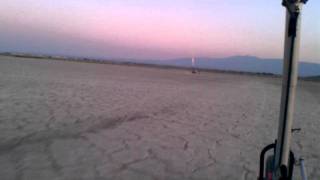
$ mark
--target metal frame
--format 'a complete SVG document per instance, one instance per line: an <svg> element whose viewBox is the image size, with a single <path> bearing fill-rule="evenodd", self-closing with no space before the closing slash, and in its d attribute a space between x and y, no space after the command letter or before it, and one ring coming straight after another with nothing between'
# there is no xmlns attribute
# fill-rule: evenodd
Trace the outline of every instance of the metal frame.
<svg viewBox="0 0 320 180"><path fill-rule="evenodd" d="M267 150L274 149L274 155L271 156L274 163L272 173L272 177L266 177L275 180L288 180L292 179L293 166L295 161L293 153L290 151L293 116L298 73L298 62L300 43L300 39L301 13L302 7L308 0L283 0L282 5L286 7L286 17L284 53L283 78L282 83L282 90L279 122L277 139L275 144L272 144L266 147L262 150L260 158L260 170L258 179L262 180L266 178L264 172L264 157Z"/></svg>

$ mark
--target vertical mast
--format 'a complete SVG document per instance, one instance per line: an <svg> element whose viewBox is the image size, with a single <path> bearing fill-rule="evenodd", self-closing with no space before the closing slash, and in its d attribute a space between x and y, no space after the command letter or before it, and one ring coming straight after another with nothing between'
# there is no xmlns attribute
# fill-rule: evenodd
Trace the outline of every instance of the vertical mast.
<svg viewBox="0 0 320 180"><path fill-rule="evenodd" d="M195 68L195 59L196 58L192 57L192 67Z"/></svg>
<svg viewBox="0 0 320 180"><path fill-rule="evenodd" d="M283 0L283 5L287 8L286 15L285 42L284 47L283 82L282 89L281 102L279 123L278 132L278 136L276 145L275 164L275 170L274 177L285 177L288 172L288 168L290 149L291 134L293 117L296 88L297 83L298 69L298 63L300 43L300 19L303 2L304 4L308 0Z"/></svg>

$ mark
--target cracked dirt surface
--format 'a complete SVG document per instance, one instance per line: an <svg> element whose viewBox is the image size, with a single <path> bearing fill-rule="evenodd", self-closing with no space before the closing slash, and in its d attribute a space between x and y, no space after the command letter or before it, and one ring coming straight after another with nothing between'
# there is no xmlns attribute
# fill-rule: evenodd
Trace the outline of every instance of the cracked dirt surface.
<svg viewBox="0 0 320 180"><path fill-rule="evenodd" d="M267 144L273 142L276 136L281 80L276 78L217 73L203 73L195 75L183 70L166 69L131 66L109 65L4 57L0 56L0 180L34 180L38 179L69 180L147 179L153 180L210 179L256 179L258 169L259 151ZM320 145L319 141L320 115L320 82L299 81L294 127L302 127L302 132L293 136L293 151L305 158L310 179L318 179L320 175Z"/></svg>

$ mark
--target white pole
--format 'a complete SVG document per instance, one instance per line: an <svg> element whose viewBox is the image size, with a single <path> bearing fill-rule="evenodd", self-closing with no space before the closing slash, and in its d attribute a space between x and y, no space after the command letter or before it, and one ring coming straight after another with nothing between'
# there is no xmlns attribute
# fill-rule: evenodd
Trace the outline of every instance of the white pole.
<svg viewBox="0 0 320 180"><path fill-rule="evenodd" d="M196 58L192 57L192 66L194 69L195 65L195 59Z"/></svg>
<svg viewBox="0 0 320 180"><path fill-rule="evenodd" d="M306 173L307 173L305 167L304 160L305 159L301 158L298 160L300 161L300 165L301 177L302 180L308 180Z"/></svg>
<svg viewBox="0 0 320 180"><path fill-rule="evenodd" d="M278 179L280 177L287 176L288 171L290 148L291 135L294 107L296 89L298 72L298 65L300 42L300 20L301 14L302 4L306 2L302 0L284 0L283 5L287 8L286 17L285 39L284 52L283 79L281 102L279 123L278 136L276 145L275 164L274 179Z"/></svg>

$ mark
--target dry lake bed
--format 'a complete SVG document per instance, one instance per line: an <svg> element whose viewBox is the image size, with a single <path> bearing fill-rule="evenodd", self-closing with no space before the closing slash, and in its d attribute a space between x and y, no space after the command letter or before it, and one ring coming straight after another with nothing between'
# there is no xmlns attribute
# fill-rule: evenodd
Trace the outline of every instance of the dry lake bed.
<svg viewBox="0 0 320 180"><path fill-rule="evenodd" d="M0 56L0 180L7 180L151 180L222 179L249 180L257 178L260 150L266 145L273 142L276 137L280 102L281 78L206 72L193 74L185 70L119 65L85 63L38 59L19 58ZM301 132L293 135L292 148L296 155L305 157L309 179L320 179L320 82L312 81L299 81L294 127L302 128ZM295 179L299 179L298 172Z"/></svg>

